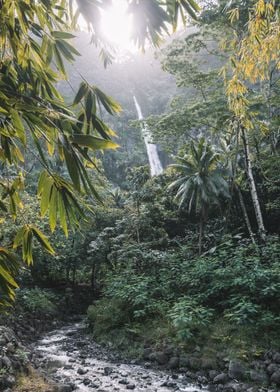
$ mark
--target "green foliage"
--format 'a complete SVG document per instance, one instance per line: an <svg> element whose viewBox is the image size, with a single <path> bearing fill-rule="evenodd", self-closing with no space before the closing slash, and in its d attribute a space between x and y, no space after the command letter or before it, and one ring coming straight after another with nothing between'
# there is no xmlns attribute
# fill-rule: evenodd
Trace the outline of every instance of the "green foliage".
<svg viewBox="0 0 280 392"><path fill-rule="evenodd" d="M80 53L72 46L71 41L76 36L71 33L77 29L77 20L81 14L86 21L94 43L101 48L101 54L106 65L111 58L99 27L102 10L108 6L108 1L89 2L85 0L77 0L76 4L62 0L56 0L32 2L8 0L0 3L0 50L1 54L0 67L0 85L1 89L0 114L1 133L0 137L1 187L0 208L16 220L18 210L24 208L20 195L24 187L25 163L31 156L41 165L37 196L41 199L41 216L49 215L50 230L54 232L58 220L67 237L68 227L77 228L84 217L84 209L89 206L80 197L86 195L100 203L100 198L88 169L97 168L95 152L118 147L110 138L116 134L101 119L101 109L111 115L120 112L120 106L97 87L83 81L71 105L67 105L56 87L60 79L67 78L65 62L73 62ZM176 23L179 8L193 17L199 9L194 1L171 2L165 3L155 0L139 3L134 1L129 3L129 11L134 19L134 40L143 48L147 39L157 46L161 36L168 28L168 23ZM30 264L32 260L32 237L36 237L46 250L54 253L44 234L38 229L27 223L19 229L14 242L14 247L22 247L23 260ZM9 250L4 250L1 277L1 305L14 298L13 288L17 285L13 281L14 262ZM67 168L67 173L60 174L54 164L55 159Z"/></svg>
<svg viewBox="0 0 280 392"><path fill-rule="evenodd" d="M228 185L223 176L225 172L222 167L220 154L214 150L212 146L203 138L197 143L191 142L189 146L186 147L187 152L182 156L175 157L178 163L170 165L180 177L169 185L169 189L176 189L177 191L175 198L179 201L179 206L181 207L186 202L189 212L194 208L196 212L206 208L212 203L219 203L220 196L229 197Z"/></svg>
<svg viewBox="0 0 280 392"><path fill-rule="evenodd" d="M184 342L194 339L198 339L209 328L215 320L220 319L231 323L233 330L237 330L241 327L249 327L257 335L261 333L267 334L276 332L279 327L280 282L279 278L280 258L278 241L273 237L260 253L258 248L245 241L226 238L218 247L202 257L190 256L187 245L170 251L159 251L143 250L143 244L133 247L127 247L127 252L113 252L115 268L111 271L107 271L103 293L103 299L95 305L94 317L98 326L98 331L102 331L102 326L109 331L114 330L117 323L119 328L130 329L136 323L154 319L163 320L171 325L178 340ZM110 326L110 312L115 324ZM273 261L268 263L266 256ZM112 304L114 309L107 308Z"/></svg>
<svg viewBox="0 0 280 392"><path fill-rule="evenodd" d="M96 301L94 305L89 306L87 312L87 316L89 324L93 327L96 334L98 335L104 332L112 329L116 329L129 321L128 315L126 311L125 304L117 299L111 299L111 301L103 300Z"/></svg>
<svg viewBox="0 0 280 392"><path fill-rule="evenodd" d="M51 316L56 314L57 310L57 297L52 293L46 290L41 289L37 288L31 289L22 289L18 292L17 297L17 301L24 311L30 312L36 315L36 316L45 317Z"/></svg>
<svg viewBox="0 0 280 392"><path fill-rule="evenodd" d="M176 302L168 313L173 325L180 340L187 340L193 337L194 334L203 329L207 328L210 324L213 317L213 311L211 308L207 308L200 305L193 299L189 297L182 297Z"/></svg>

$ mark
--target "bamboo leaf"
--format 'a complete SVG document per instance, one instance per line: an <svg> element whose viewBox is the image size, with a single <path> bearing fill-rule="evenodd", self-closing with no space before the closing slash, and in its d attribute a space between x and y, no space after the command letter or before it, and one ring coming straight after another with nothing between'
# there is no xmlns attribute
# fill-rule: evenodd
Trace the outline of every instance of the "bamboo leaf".
<svg viewBox="0 0 280 392"><path fill-rule="evenodd" d="M37 228L33 226L32 225L31 229L34 235L38 241L50 254L54 255L55 253L54 249L53 249L48 240L46 236Z"/></svg>
<svg viewBox="0 0 280 392"><path fill-rule="evenodd" d="M87 147L93 150L114 149L118 148L120 146L119 145L110 140L107 140L92 136L93 135L75 134L71 137L71 139L72 143L77 144L81 146Z"/></svg>
<svg viewBox="0 0 280 392"><path fill-rule="evenodd" d="M81 99L85 97L85 96L88 92L88 85L84 82L83 81L80 85L79 89L74 99L73 104L73 105L77 105L81 100Z"/></svg>

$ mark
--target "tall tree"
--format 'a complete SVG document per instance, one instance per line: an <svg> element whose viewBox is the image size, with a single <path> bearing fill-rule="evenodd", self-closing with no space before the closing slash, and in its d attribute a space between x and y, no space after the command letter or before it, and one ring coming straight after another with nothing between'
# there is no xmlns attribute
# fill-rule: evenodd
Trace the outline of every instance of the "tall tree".
<svg viewBox="0 0 280 392"><path fill-rule="evenodd" d="M208 213L210 205L219 205L221 197L229 197L229 192L228 185L224 177L224 170L221 164L219 152L218 154L205 139L201 138L197 144L191 141L187 153L182 157L176 157L178 163L170 165L178 174L178 178L169 185L169 189L176 189L177 192L175 197L179 202L179 207L187 205L189 213L194 210L199 216L199 242L198 247L200 256L202 249L202 242L204 234L204 227L208 217Z"/></svg>

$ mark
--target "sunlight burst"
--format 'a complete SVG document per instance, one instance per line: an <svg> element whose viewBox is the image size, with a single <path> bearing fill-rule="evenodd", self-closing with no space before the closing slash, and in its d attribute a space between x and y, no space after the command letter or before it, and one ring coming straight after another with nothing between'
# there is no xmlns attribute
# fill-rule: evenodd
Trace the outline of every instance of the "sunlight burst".
<svg viewBox="0 0 280 392"><path fill-rule="evenodd" d="M115 45L120 49L124 49L131 50L133 45L130 39L132 28L132 22L130 17L127 11L127 0L113 0L112 6L105 10L102 15L101 24L102 31L105 36L111 43Z"/></svg>

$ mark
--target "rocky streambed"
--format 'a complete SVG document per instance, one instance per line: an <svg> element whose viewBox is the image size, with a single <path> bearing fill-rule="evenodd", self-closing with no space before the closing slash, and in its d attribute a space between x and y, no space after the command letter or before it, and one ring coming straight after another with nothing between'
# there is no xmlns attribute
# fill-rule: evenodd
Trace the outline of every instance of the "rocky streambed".
<svg viewBox="0 0 280 392"><path fill-rule="evenodd" d="M33 349L36 365L40 368L58 384L57 389L59 392L82 391L86 392L93 391L103 392L108 391L126 391L130 390L148 392L163 392L178 391L185 392L208 391L207 387L200 385L196 385L190 384L190 380L183 374L172 373L167 371L153 370L153 369L131 363L124 363L114 354L109 352L93 341L84 333L85 325L81 322L61 328L49 333L42 339L34 344Z"/></svg>

